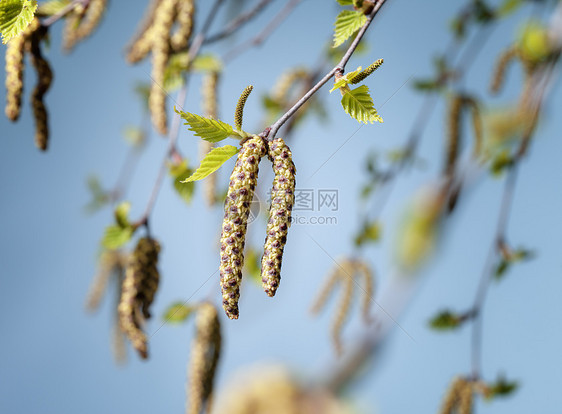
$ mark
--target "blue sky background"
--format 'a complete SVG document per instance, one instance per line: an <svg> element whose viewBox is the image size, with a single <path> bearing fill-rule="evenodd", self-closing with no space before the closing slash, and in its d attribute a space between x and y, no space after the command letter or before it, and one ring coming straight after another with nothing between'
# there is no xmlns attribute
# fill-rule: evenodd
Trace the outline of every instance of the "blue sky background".
<svg viewBox="0 0 562 414"><path fill-rule="evenodd" d="M65 413L180 412L184 411L186 370L194 324L163 326L160 316L173 300L219 299L217 250L222 208L208 209L199 193L189 208L175 194L170 180L165 180L150 226L163 247L160 265L162 281L147 330L150 334L150 361L142 362L130 351L127 366L115 367L109 345L113 301L109 296L96 316L84 313L84 301L96 264L96 255L103 228L113 220L109 208L88 217L83 208L90 198L84 180L93 172L110 187L128 150L120 134L124 125L138 123L141 111L132 88L137 81L148 79L149 63L130 68L123 59L123 51L145 7L114 1L98 31L67 57L60 52L60 23L53 28L49 57L55 72L55 82L46 99L50 115L51 141L48 154L39 153L33 145L33 123L26 96L22 118L15 125L0 116L0 265L0 413ZM339 190L338 225L293 226L285 252L282 284L274 300L249 282L243 288L239 321L223 319L224 351L221 357L218 388L235 372L259 362L282 362L304 377L316 375L333 358L329 332L334 304L316 319L308 314L310 303L334 259L351 252L351 240L359 224L357 194L365 179L363 161L367 152L400 148L424 99L405 81L432 73L431 58L449 44L448 22L461 3L446 1L412 2L389 0L367 34L369 53L351 59L348 70L384 57L384 66L367 81L385 123L360 127L341 110L338 93L329 95L327 86L318 93L331 115L326 122L310 117L291 141L299 188ZM529 157L523 161L508 233L509 242L534 249L538 257L513 269L501 284L492 283L484 312L483 377L492 380L500 373L521 381L521 388L512 398L479 404L478 413L549 412L562 403L560 359L562 306L561 301L561 220L560 121L553 110L562 104L559 88L555 87ZM470 331L467 327L445 335L428 330L426 321L441 308L464 309L470 307L495 227L503 181L486 177L464 197L431 264L419 275L414 295L403 315L395 315L402 329L393 329L370 370L348 394L364 413L436 412L449 381L455 375L470 372ZM262 47L245 52L228 66L221 85L220 114L228 122L240 92L248 83L255 86L245 114L245 126L258 132L263 114L259 100L288 66L314 65L331 33L338 5L318 0L305 0ZM426 131L419 151L427 166L400 177L393 195L383 213L383 242L365 252L382 285L393 272L393 243L402 213L416 190L438 177L442 149L445 105L440 104ZM518 96L521 78L519 69L510 71L504 94L492 99L486 91L495 56L513 40L523 19L535 11L529 6L498 25L469 71L466 86L494 106L506 103ZM138 167L126 199L132 201L132 218L141 216L167 145L154 134ZM276 1L266 12L236 35L237 42L248 38L264 27L284 2ZM195 161L199 143L184 126L179 141L182 152ZM193 78L185 110L199 113L199 75ZM259 220L250 228L252 245L262 244L265 221ZM356 314L344 332L344 341L351 342L361 325ZM235 42L228 41L209 49L223 55ZM27 93L35 81L32 69L25 76ZM231 17L223 14L213 26L216 31ZM229 166L220 172L220 182L226 186ZM202 5L197 14L200 23L209 5ZM271 172L262 172L263 183L271 181Z"/></svg>

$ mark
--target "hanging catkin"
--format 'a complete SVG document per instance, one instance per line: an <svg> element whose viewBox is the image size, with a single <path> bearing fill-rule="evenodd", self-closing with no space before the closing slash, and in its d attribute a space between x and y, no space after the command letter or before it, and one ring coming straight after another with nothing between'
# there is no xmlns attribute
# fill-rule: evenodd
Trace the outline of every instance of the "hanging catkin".
<svg viewBox="0 0 562 414"><path fill-rule="evenodd" d="M268 157L272 162L274 174L271 196L271 203L264 247L264 253L262 258L261 277L264 290L268 296L273 297L279 285L283 253L287 238L288 230L291 224L291 213L295 198L295 169L291 151L282 138L278 138L269 143Z"/></svg>
<svg viewBox="0 0 562 414"><path fill-rule="evenodd" d="M260 136L254 136L243 144L238 156L235 166L231 175L228 191L225 202L225 210L220 243L220 281L222 292L223 307L228 317L237 320L239 313L238 303L242 278L242 270L244 262L244 251L245 239L250 208L258 176L259 162L266 153L266 144Z"/></svg>
<svg viewBox="0 0 562 414"><path fill-rule="evenodd" d="M5 113L8 119L15 121L19 118L21 107L23 89L24 57L26 46L32 33L36 31L41 26L39 21L36 17L25 30L18 36L10 40L6 45L5 66L6 76L5 80L6 94L6 102Z"/></svg>
<svg viewBox="0 0 562 414"><path fill-rule="evenodd" d="M112 275L122 273L126 264L127 259L125 254L119 251L111 250L107 250L102 253L99 259L98 271L91 284L88 294L85 307L89 311L93 311L97 310L106 290L108 282Z"/></svg>
<svg viewBox="0 0 562 414"><path fill-rule="evenodd" d="M210 398L212 393L216 369L220 355L221 345L221 340L220 323L216 309L211 303L203 303L198 308L196 320L196 331L191 350L191 355L188 370L188 387L187 391L188 401L186 405L186 414L199 414L204 405L207 404L207 412L209 412Z"/></svg>
<svg viewBox="0 0 562 414"><path fill-rule="evenodd" d="M194 0L177 0L176 5L176 20L177 28L170 38L170 43L173 51L177 52L187 47L193 28L193 20L195 9Z"/></svg>
<svg viewBox="0 0 562 414"><path fill-rule="evenodd" d="M149 98L149 107L154 127L160 134L165 135L167 131L166 94L164 87L165 68L168 62L170 51L169 41L170 31L174 23L175 0L162 0L156 9L152 31L152 71L151 76L152 80Z"/></svg>
<svg viewBox="0 0 562 414"><path fill-rule="evenodd" d="M457 376L452 382L444 398L440 409L439 414L453 414L455 409L459 408L459 403L461 394L467 385L467 381L463 378Z"/></svg>
<svg viewBox="0 0 562 414"><path fill-rule="evenodd" d="M217 90L219 78L219 73L215 71L205 72L203 76L201 93L202 99L202 107L203 115L209 118L218 119L218 107ZM207 203L210 207L215 204L217 200L217 195L216 184L218 174L210 174L203 182L205 197ZM200 158L202 159L211 151L215 144L205 140L200 140Z"/></svg>
<svg viewBox="0 0 562 414"><path fill-rule="evenodd" d="M37 83L32 93L31 102L35 123L35 143L38 148L43 151L47 150L49 136L48 119L48 115L44 101L44 97L51 85L53 77L52 71L49 64L42 54L40 48L39 43L46 33L41 30L36 30L31 38L31 51L32 63L36 71L37 77Z"/></svg>
<svg viewBox="0 0 562 414"><path fill-rule="evenodd" d="M149 238L140 238L136 247L127 265L125 277L123 282L121 298L118 307L120 326L142 358L147 358L147 340L146 336L142 330L142 324L145 318L150 316L148 309L157 288L158 273L157 268L158 256L160 249L158 242Z"/></svg>
<svg viewBox="0 0 562 414"><path fill-rule="evenodd" d="M130 63L138 63L146 57L152 48L153 30L154 30L153 26L155 14L158 7L162 0L151 0L148 8L137 32L127 48L126 60Z"/></svg>
<svg viewBox="0 0 562 414"><path fill-rule="evenodd" d="M76 4L72 11L68 13L65 17L64 21L62 41L63 51L67 53L72 50L79 40L77 34L77 30L86 12L86 8L81 4Z"/></svg>
<svg viewBox="0 0 562 414"><path fill-rule="evenodd" d="M63 42L63 47L66 52L70 52L75 47L77 43L90 36L99 25L106 9L107 4L107 0L90 0L85 9L81 4L76 7L74 12L70 13L65 28L65 34Z"/></svg>

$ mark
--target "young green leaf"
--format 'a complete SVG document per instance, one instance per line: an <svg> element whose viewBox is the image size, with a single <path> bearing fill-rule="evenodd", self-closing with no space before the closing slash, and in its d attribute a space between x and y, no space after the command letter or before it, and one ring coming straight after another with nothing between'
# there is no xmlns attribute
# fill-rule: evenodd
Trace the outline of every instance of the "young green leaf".
<svg viewBox="0 0 562 414"><path fill-rule="evenodd" d="M120 203L116 208L114 213L116 222L119 227L123 228L130 227L130 223L128 219L128 215L130 210L131 205L130 202L124 202Z"/></svg>
<svg viewBox="0 0 562 414"><path fill-rule="evenodd" d="M135 230L133 227L122 227L118 225L113 225L107 227L105 231L104 236L101 243L107 249L114 250L120 248L130 240Z"/></svg>
<svg viewBox="0 0 562 414"><path fill-rule="evenodd" d="M200 167L189 177L181 183L187 183L203 179L217 170L229 159L233 156L238 153L239 149L230 145L225 145L227 146L213 148L205 157L202 161Z"/></svg>
<svg viewBox="0 0 562 414"><path fill-rule="evenodd" d="M171 164L169 168L169 173L174 179L173 184L175 189L181 198L188 204L190 203L193 195L195 186L193 182L189 182L185 183L183 182L193 174L193 170L188 167L187 160L184 160L178 165Z"/></svg>
<svg viewBox="0 0 562 414"><path fill-rule="evenodd" d="M227 138L235 133L232 127L228 124L221 121L203 117L199 115L181 111L175 110L186 122L189 127L188 129L194 132L196 136L198 136L207 141L212 142L219 142Z"/></svg>
<svg viewBox="0 0 562 414"><path fill-rule="evenodd" d="M196 308L187 304L183 302L177 302L170 305L165 312L163 316L164 323L169 323L178 324L186 321Z"/></svg>
<svg viewBox="0 0 562 414"><path fill-rule="evenodd" d="M519 385L517 381L509 381L501 375L494 383L488 384L488 391L485 395L487 400L497 397L504 397L510 395L518 389Z"/></svg>
<svg viewBox="0 0 562 414"><path fill-rule="evenodd" d="M143 147L146 141L146 135L142 128L132 125L128 125L123 128L122 133L125 139L131 146L135 148L139 148Z"/></svg>
<svg viewBox="0 0 562 414"><path fill-rule="evenodd" d="M210 54L202 54L197 56L193 62L192 67L193 70L207 72L222 72L223 67L223 63L217 56Z"/></svg>
<svg viewBox="0 0 562 414"><path fill-rule="evenodd" d="M352 6L353 4L353 0L337 0L338 3L342 6Z"/></svg>
<svg viewBox="0 0 562 414"><path fill-rule="evenodd" d="M34 0L2 0L0 3L0 31L2 35L4 45L12 38L17 36L30 24L34 17L34 14L37 8L37 2Z"/></svg>
<svg viewBox="0 0 562 414"><path fill-rule="evenodd" d="M367 86L363 85L344 94L341 101L342 106L348 114L359 122L368 123L379 122L383 122L383 120L378 114L375 108Z"/></svg>
<svg viewBox="0 0 562 414"><path fill-rule="evenodd" d="M337 89L341 88L347 85L351 82L351 79L362 71L362 67L360 65L355 71L349 72L347 73L336 81L335 82L331 90L329 91L330 93Z"/></svg>
<svg viewBox="0 0 562 414"><path fill-rule="evenodd" d="M343 43L364 25L367 20L366 16L360 11L356 11L344 10L339 13L335 21L334 42L333 47L338 47Z"/></svg>
<svg viewBox="0 0 562 414"><path fill-rule="evenodd" d="M439 313L431 319L429 323L431 328L442 331L447 330L452 330L460 326L461 321L461 317L456 314L446 310Z"/></svg>
<svg viewBox="0 0 562 414"><path fill-rule="evenodd" d="M378 221L371 222L366 222L355 239L355 246L361 246L366 243L370 242L372 243L376 242L380 239L381 231L380 225Z"/></svg>

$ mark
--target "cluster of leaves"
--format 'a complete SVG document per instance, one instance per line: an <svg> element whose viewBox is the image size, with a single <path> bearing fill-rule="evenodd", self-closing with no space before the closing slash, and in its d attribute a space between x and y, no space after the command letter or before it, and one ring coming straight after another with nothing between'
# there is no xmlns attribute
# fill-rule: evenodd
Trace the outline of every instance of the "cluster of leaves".
<svg viewBox="0 0 562 414"><path fill-rule="evenodd" d="M496 267L494 271L494 278L499 281L504 277L512 265L525 261L530 260L534 257L534 253L528 249L522 248L514 250L504 250L501 258Z"/></svg>
<svg viewBox="0 0 562 414"><path fill-rule="evenodd" d="M122 202L115 208L114 215L115 223L106 228L102 241L102 246L107 249L112 250L118 249L128 242L132 237L139 225L135 223L131 223L129 220L129 213L131 205L129 202Z"/></svg>

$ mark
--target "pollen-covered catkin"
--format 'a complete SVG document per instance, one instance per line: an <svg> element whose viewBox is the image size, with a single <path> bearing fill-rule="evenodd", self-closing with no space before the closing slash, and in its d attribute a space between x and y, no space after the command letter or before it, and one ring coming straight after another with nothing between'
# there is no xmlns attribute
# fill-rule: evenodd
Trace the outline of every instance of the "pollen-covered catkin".
<svg viewBox="0 0 562 414"><path fill-rule="evenodd" d="M48 121L48 116L44 100L44 96L49 89L52 82L53 76L52 71L49 64L42 55L38 44L39 40L39 36L33 36L31 49L32 57L32 63L35 68L37 75L37 83L33 91L31 101L35 122L35 143L38 148L43 151L47 150L49 134Z"/></svg>
<svg viewBox="0 0 562 414"><path fill-rule="evenodd" d="M518 56L518 51L516 47L511 47L503 52L497 59L490 86L490 91L493 93L498 93L503 85L505 79L505 75L508 65L514 61Z"/></svg>
<svg viewBox="0 0 562 414"><path fill-rule="evenodd" d="M369 265L364 261L359 260L354 262L354 267L356 272L362 274L364 278L363 296L362 307L362 316L365 321L369 321L370 317L370 311L372 302L373 304L374 286L374 276L372 271Z"/></svg>
<svg viewBox="0 0 562 414"><path fill-rule="evenodd" d="M220 355L221 345L221 340L220 323L216 309L211 303L203 303L198 308L196 320L196 333L193 341L190 360L188 368L188 390L187 388L188 401L186 407L186 414L199 414L205 404L209 405L209 400L212 393L216 369Z"/></svg>
<svg viewBox="0 0 562 414"><path fill-rule="evenodd" d="M147 358L147 339L141 327L144 319L149 317L148 308L157 287L157 283L152 283L155 277L154 273L158 273L156 268L160 247L157 241L149 238L141 238L127 264L126 272L122 287L122 292L118 310L120 326L142 358Z"/></svg>
<svg viewBox="0 0 562 414"><path fill-rule="evenodd" d="M100 23L106 9L107 3L108 0L90 0L87 7L82 20L76 29L76 35L77 41L80 41L89 36L90 36Z"/></svg>
<svg viewBox="0 0 562 414"><path fill-rule="evenodd" d="M452 382L444 398L440 409L439 414L453 414L454 410L458 407L461 393L464 389L467 383L465 379L460 377L456 377Z"/></svg>
<svg viewBox="0 0 562 414"><path fill-rule="evenodd" d="M291 151L282 138L278 138L269 143L268 157L272 162L274 174L271 196L271 203L262 260L261 275L263 287L268 296L273 297L279 285L281 274L282 257L287 238L288 230L291 224L291 214L295 198L295 176L296 172Z"/></svg>
<svg viewBox="0 0 562 414"><path fill-rule="evenodd" d="M219 77L219 73L215 71L207 72L203 75L201 92L202 100L202 106L203 116L218 119L217 98L217 89ZM217 174L212 174L203 181L205 198L208 205L211 206L215 204L217 200L217 189L216 191ZM202 159L211 151L215 144L205 140L200 140L200 158Z"/></svg>
<svg viewBox="0 0 562 414"><path fill-rule="evenodd" d="M23 87L24 61L25 45L29 38L30 34L37 30L40 24L38 19L34 19L26 29L18 36L10 40L6 45L5 66L6 76L5 80L6 94L6 102L5 113L8 119L15 121L19 118L21 107Z"/></svg>
<svg viewBox="0 0 562 414"><path fill-rule="evenodd" d="M245 88L241 95L239 99L235 111L234 122L236 130L242 130L243 116L243 112L245 104L249 96L253 89L253 85L249 85L249 86Z"/></svg>
<svg viewBox="0 0 562 414"><path fill-rule="evenodd" d="M222 301L225 312L230 319L237 319L239 315L238 303L242 278L242 270L244 262L244 246L250 208L258 176L259 162L266 153L267 149L264 140L258 136L254 136L243 143L232 173L225 202L225 210L220 243L220 281L222 292Z"/></svg>
<svg viewBox="0 0 562 414"><path fill-rule="evenodd" d="M187 46L193 30L193 20L195 9L194 0L177 0L176 7L176 16L177 30L171 35L170 42L172 49L177 52L182 50Z"/></svg>
<svg viewBox="0 0 562 414"><path fill-rule="evenodd" d="M465 381L464 385L459 393L458 408L458 414L472 414L473 400L473 389L472 382L469 381Z"/></svg>
<svg viewBox="0 0 562 414"><path fill-rule="evenodd" d="M343 286L341 300L335 315L332 327L332 336L335 349L337 354L341 354L343 349L341 338L341 334L343 326L349 313L350 308L353 295L353 266L350 262L346 261L341 264L340 276L340 280Z"/></svg>
<svg viewBox="0 0 562 414"><path fill-rule="evenodd" d="M93 311L97 310L106 290L109 279L114 274L119 274L123 272L126 264L126 255L119 251L109 250L102 253L99 259L98 271L93 280L88 294L85 307L89 311Z"/></svg>
<svg viewBox="0 0 562 414"><path fill-rule="evenodd" d="M78 28L86 12L86 8L81 4L76 4L72 11L67 14L64 21L62 41L63 51L67 53L72 50L79 40L77 33Z"/></svg>
<svg viewBox="0 0 562 414"><path fill-rule="evenodd" d="M164 88L164 84L165 70L169 59L170 49L169 43L170 31L174 23L175 7L175 0L162 0L156 9L152 31L152 74L151 72L152 81L149 98L149 107L154 127L160 134L165 135L167 131L166 94Z"/></svg>
<svg viewBox="0 0 562 414"><path fill-rule="evenodd" d="M351 78L350 81L351 84L356 84L362 81L370 75L376 70L383 64L383 59L379 59L356 75Z"/></svg>
<svg viewBox="0 0 562 414"><path fill-rule="evenodd" d="M142 60L146 57L152 48L153 32L153 26L156 10L162 0L151 0L149 6L137 31L127 48L126 60L131 64L140 62Z"/></svg>

